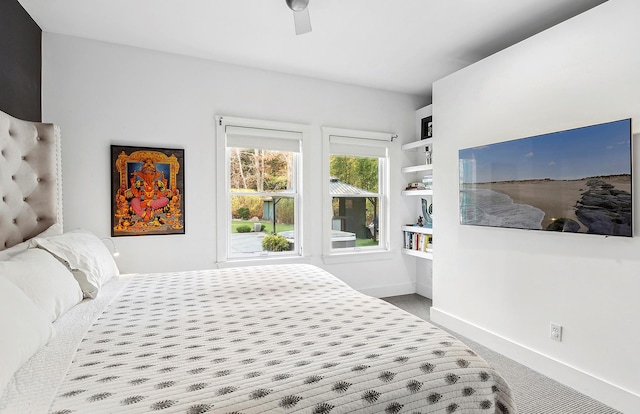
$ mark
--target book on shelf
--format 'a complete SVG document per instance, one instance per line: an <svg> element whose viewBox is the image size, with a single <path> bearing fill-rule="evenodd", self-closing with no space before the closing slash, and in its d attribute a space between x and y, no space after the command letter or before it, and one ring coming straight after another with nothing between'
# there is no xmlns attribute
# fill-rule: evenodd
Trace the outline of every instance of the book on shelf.
<svg viewBox="0 0 640 414"><path fill-rule="evenodd" d="M404 248L410 250L422 251L426 251L432 248L432 236L428 234L419 233L408 231L404 231Z"/></svg>

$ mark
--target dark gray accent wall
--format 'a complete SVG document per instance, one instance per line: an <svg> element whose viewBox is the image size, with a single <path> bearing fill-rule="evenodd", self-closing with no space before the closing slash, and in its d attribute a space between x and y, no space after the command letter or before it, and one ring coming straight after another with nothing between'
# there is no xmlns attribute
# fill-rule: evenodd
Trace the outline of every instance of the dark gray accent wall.
<svg viewBox="0 0 640 414"><path fill-rule="evenodd" d="M42 60L41 47L42 31L17 0L0 0L0 110L18 118L31 121L41 121L41 72Z"/></svg>

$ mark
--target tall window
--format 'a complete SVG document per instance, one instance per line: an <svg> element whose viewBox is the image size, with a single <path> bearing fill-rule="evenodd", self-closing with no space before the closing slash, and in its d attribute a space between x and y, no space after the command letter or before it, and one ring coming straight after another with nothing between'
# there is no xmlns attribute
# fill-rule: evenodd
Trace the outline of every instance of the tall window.
<svg viewBox="0 0 640 414"><path fill-rule="evenodd" d="M327 158L328 182L328 189L325 193L325 201L330 219L325 226L325 254L382 250L388 249L387 231L388 215L387 189L388 185L388 152L391 136L387 134L327 128L323 128Z"/></svg>
<svg viewBox="0 0 640 414"><path fill-rule="evenodd" d="M298 132L268 128L274 124L264 122L264 127L232 125L230 121L224 127L224 148L226 172L225 206L226 216L223 225L226 229L226 258L241 258L301 255L301 246L299 184L299 166L302 133Z"/></svg>

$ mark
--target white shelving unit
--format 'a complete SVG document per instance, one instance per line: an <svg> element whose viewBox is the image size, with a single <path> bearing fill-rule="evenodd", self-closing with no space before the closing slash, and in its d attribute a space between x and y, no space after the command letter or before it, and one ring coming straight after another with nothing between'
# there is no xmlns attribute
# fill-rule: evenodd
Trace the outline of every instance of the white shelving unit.
<svg viewBox="0 0 640 414"><path fill-rule="evenodd" d="M433 190L403 190L401 195L408 196L429 196L433 195Z"/></svg>
<svg viewBox="0 0 640 414"><path fill-rule="evenodd" d="M428 138L426 139L412 142L405 144L401 147L403 151L414 150L420 149L425 147L428 146L432 145L433 141L433 138Z"/></svg>
<svg viewBox="0 0 640 414"><path fill-rule="evenodd" d="M413 175L419 175L416 173L431 173L433 170L433 164L426 164L426 160L421 163L417 162L412 165L406 166L401 169L402 173L407 175L407 182L411 181L409 178ZM402 150L414 152L424 151L426 147L433 148L433 137L407 143L402 146ZM432 244L428 244L426 251L422 250L402 248L402 253L424 259L432 260L433 256ZM416 111L416 135L420 136L420 126L422 118L432 115L431 106L427 106ZM402 226L403 236L406 232L415 233L422 235L432 235L434 230L430 227ZM433 194L433 190L429 189L423 190L402 190L402 196L421 196L430 198ZM416 156L413 158L418 161L419 157Z"/></svg>
<svg viewBox="0 0 640 414"><path fill-rule="evenodd" d="M408 173L424 171L430 171L434 170L432 164L426 164L424 165L420 165L404 167L402 168L402 172L404 173Z"/></svg>
<svg viewBox="0 0 640 414"><path fill-rule="evenodd" d="M402 230L405 231L416 233L432 235L434 230L430 227L409 226L402 226Z"/></svg>
<svg viewBox="0 0 640 414"><path fill-rule="evenodd" d="M433 256L432 249L428 249L426 252L414 250L404 249L403 247L402 252L405 254L417 257L424 259L431 260L433 259Z"/></svg>

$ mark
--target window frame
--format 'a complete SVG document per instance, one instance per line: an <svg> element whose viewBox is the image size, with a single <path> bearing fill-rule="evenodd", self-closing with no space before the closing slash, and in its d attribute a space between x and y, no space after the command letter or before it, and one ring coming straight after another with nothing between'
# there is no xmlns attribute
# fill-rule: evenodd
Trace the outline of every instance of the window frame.
<svg viewBox="0 0 640 414"><path fill-rule="evenodd" d="M215 119L216 123L216 167L217 185L222 187L217 189L216 238L216 261L218 265L228 262L250 261L263 260L271 262L280 259L291 259L303 256L304 219L303 210L303 156L305 136L308 132L308 126L304 125L217 115ZM238 256L234 256L231 251L231 197L242 195L258 196L263 193L241 193L231 192L230 183L230 163L229 152L232 147L228 147L227 127L249 128L270 131L264 139L282 139L278 133L293 140L292 135L298 135L299 151L294 153L294 158L292 191L283 192L282 194L294 199L294 209L295 237L296 243L294 251L286 253L282 252L262 252ZM220 177L225 177L221 181ZM279 193L270 193L274 195Z"/></svg>
<svg viewBox="0 0 640 414"><path fill-rule="evenodd" d="M396 134L327 127L322 127L323 162L323 195L322 202L323 208L322 251L325 262L333 262L342 258L367 256L368 261L371 254L379 256L390 252L390 162L391 143ZM336 137L342 147L374 146L384 148L384 157L379 157L378 178L379 207L378 222L378 236L379 242L378 246L332 248L331 237L332 220L333 216L332 199L330 192L330 169L331 145L332 137ZM341 155L354 156L361 156L356 151L348 155L341 151ZM372 155L367 157L375 158Z"/></svg>

